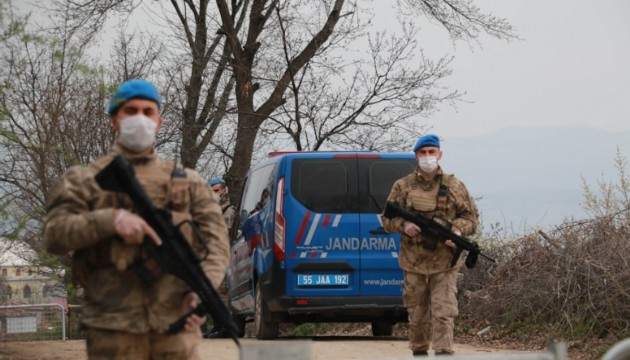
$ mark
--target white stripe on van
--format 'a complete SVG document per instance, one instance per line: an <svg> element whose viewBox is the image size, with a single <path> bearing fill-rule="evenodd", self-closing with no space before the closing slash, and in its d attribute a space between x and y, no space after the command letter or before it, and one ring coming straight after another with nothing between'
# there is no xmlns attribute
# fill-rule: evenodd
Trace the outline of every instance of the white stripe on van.
<svg viewBox="0 0 630 360"><path fill-rule="evenodd" d="M300 254L300 258L305 258L307 254L306 252L301 252Z"/></svg>
<svg viewBox="0 0 630 360"><path fill-rule="evenodd" d="M310 228L305 242L304 245L308 246L309 245L310 245L312 238L317 227L321 214L316 214L314 218Z"/></svg>
<svg viewBox="0 0 630 360"><path fill-rule="evenodd" d="M393 258L398 258L398 253L397 252L393 252L391 253Z"/></svg>
<svg viewBox="0 0 630 360"><path fill-rule="evenodd" d="M337 227L341 219L341 215L336 215L333 222L332 227Z"/></svg>

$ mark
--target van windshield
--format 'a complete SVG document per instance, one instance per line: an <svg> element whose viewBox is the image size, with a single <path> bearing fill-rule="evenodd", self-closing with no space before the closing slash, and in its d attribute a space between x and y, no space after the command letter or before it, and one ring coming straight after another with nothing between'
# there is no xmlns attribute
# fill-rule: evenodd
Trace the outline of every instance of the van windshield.
<svg viewBox="0 0 630 360"><path fill-rule="evenodd" d="M273 192L274 181L276 164L271 164L255 170L246 180L246 185L241 204L241 221L244 221L251 214L261 209L269 204L270 196Z"/></svg>

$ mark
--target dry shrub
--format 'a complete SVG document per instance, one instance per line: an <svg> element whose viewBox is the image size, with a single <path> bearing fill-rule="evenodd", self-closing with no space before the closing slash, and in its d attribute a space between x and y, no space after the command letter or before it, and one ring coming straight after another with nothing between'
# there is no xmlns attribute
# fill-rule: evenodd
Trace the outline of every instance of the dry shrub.
<svg viewBox="0 0 630 360"><path fill-rule="evenodd" d="M630 335L630 242L628 237L630 233L629 192L624 171L625 161L618 158L621 180L619 185L600 184L601 198L585 187L585 209L592 215L591 219L580 221L568 221L548 232L538 230L512 241L487 240L482 246L490 256L496 257L498 262L494 264L480 261L475 269L466 269L460 287L460 308L463 318L481 326L489 324L517 332L530 326L548 331L550 336L569 338L584 337L611 337L619 339Z"/></svg>

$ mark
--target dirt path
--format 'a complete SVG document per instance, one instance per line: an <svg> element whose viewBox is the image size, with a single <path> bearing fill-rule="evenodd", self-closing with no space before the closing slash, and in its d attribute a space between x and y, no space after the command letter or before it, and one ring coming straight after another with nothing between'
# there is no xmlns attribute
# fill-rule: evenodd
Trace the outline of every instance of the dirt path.
<svg viewBox="0 0 630 360"><path fill-rule="evenodd" d="M333 337L318 337L312 338L311 349L311 360L321 360L403 358L412 358L411 353L408 349L406 339L398 338L375 339L372 337L337 336ZM38 359L47 360L86 360L85 349L85 342L81 340L63 341L8 342L0 344L0 360ZM235 360L239 359L238 349L231 340L219 339L205 339L201 348L201 359L226 360ZM455 349L458 354L481 354L507 352L503 350L457 344ZM261 343L265 345L275 343L271 341L259 342L253 339L242 339L243 344L252 344ZM286 339L280 341L291 341Z"/></svg>

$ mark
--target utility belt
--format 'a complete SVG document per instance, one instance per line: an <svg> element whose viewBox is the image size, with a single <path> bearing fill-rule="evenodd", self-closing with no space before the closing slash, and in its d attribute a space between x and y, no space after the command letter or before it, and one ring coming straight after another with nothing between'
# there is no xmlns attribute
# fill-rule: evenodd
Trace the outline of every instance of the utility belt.
<svg viewBox="0 0 630 360"><path fill-rule="evenodd" d="M89 282L89 274L94 271L110 268L115 268L118 273L129 272L134 273L146 286L151 286L164 273L150 254L150 246L142 245L126 245L117 236L99 243L94 246L76 251L73 256L72 267L73 282L85 288ZM201 236L191 223L189 214L177 212L172 212L174 223L182 225L179 228L194 248L200 255L200 260L204 259L210 252L201 239Z"/></svg>
<svg viewBox="0 0 630 360"><path fill-rule="evenodd" d="M113 238L109 241L104 241L101 246L79 250L73 255L72 268L73 282L83 287L88 286L90 273L106 269L115 269L118 273L131 272L140 278L142 282L151 286L162 273L161 269L147 253L143 246L132 246L122 244L118 238Z"/></svg>

